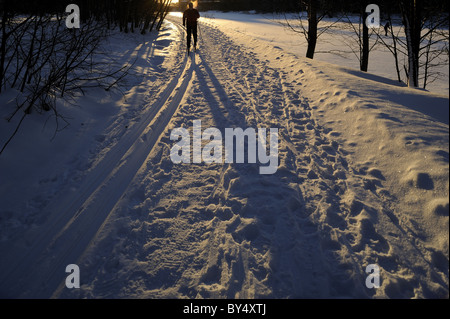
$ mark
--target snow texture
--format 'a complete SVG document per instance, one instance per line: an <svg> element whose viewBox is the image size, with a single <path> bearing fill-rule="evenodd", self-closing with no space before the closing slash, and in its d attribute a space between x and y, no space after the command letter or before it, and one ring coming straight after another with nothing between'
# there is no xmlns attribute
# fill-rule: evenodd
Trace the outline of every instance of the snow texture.
<svg viewBox="0 0 450 319"><path fill-rule="evenodd" d="M158 34L140 35L115 34L105 45L112 57L124 64L137 58L134 74L127 78L126 89L107 92L93 88L77 100L77 108L60 102L59 109L70 118L70 126L55 136L51 119L43 128L41 115L33 114L26 118L24 126L0 159L0 297L14 298L448 298L449 273L449 109L448 90L438 93L412 89L397 85L392 79L323 61L305 59L291 47L285 48L287 36L282 26L273 31L274 25L262 18L256 23L244 14L214 14L221 18L201 18L198 52L186 56L180 16L172 15ZM259 164L174 164L170 159L172 129L181 127L191 130L194 120L201 120L203 128L279 128L279 166L276 175L259 175ZM67 289L65 267L70 264L80 265L81 289ZM366 288L366 267L372 264L380 266L381 288ZM14 107L12 102L15 92L8 92L1 97L3 117ZM17 123L3 123L0 128L0 142L5 141ZM280 34L279 41L266 35L271 32Z"/></svg>

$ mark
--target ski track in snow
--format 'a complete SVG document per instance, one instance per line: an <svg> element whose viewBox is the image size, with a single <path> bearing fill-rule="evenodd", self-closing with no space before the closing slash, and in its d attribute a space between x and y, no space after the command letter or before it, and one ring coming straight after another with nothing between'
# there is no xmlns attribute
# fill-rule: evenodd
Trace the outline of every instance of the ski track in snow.
<svg viewBox="0 0 450 319"><path fill-rule="evenodd" d="M185 67L179 71L155 102L142 117L140 123L124 136L121 140L87 176L79 188L75 191L68 189L58 201L53 201L44 210L54 213L45 229L40 229L33 239L27 239L31 244L23 258L8 263L12 270L4 272L5 278L1 281L3 287L13 287L6 294L12 296L50 298L65 276L60 270L79 258L99 229L148 155L149 151L154 147L176 109L184 94L192 76L192 68L190 63L184 63ZM9 260L7 255L4 260Z"/></svg>
<svg viewBox="0 0 450 319"><path fill-rule="evenodd" d="M388 203L396 200L388 191L376 192L383 183L382 175L372 170L370 178L353 164L350 153L338 143L334 132L320 125L309 100L301 94L303 71L296 71L294 83L288 71L270 67L267 62L233 42L217 28L202 23L198 52L184 59L185 63L141 119L103 158L87 176L79 188L48 207L55 215L54 223L49 223L35 237L21 260L7 262L9 272L2 268L1 287L14 287L6 294L14 297L119 298L328 298L413 297L431 277L436 287L434 294L440 295L446 284L441 272L427 265L426 252ZM259 175L259 166L252 164L173 164L169 157L171 147L170 132L175 127L191 128L193 120L202 119L202 128L215 127L223 131L227 127L280 129L280 166L275 175ZM389 278L379 292L365 288L365 266L376 263ZM70 290L64 288L65 266L72 263L80 264L82 289ZM181 53L184 41L180 39L178 45ZM414 257L414 265L403 256ZM426 287L427 292L433 297L432 288Z"/></svg>

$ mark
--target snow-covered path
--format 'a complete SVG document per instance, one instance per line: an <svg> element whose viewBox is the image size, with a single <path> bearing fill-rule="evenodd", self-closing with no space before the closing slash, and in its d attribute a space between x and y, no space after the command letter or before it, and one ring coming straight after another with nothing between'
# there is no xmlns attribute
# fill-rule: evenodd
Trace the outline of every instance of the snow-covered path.
<svg viewBox="0 0 450 319"><path fill-rule="evenodd" d="M5 253L2 265L7 267L1 286L13 288L7 291L6 296L34 298L49 298L60 284L64 284L65 275L59 271L77 260L88 246L124 192L152 149L154 148L185 93L192 76L193 67L185 57L183 65L160 94L157 100L142 115L140 122L127 132L115 146L110 149L106 155L85 177L80 186L75 189L70 185L62 192L60 198L52 201L44 210L50 213L49 221L37 230L33 230L25 236L30 246L25 249L29 252L17 259L17 246L11 246L9 255ZM144 78L150 75L143 73Z"/></svg>
<svg viewBox="0 0 450 319"><path fill-rule="evenodd" d="M328 81L330 75L317 70L318 66L278 52L276 47L267 48L272 58L267 59L256 49L260 43L245 46L234 41L211 23L201 24L200 51L182 59L183 33L178 20L172 17L173 31L179 34L170 79L146 100L149 106L137 122L94 166L75 189L70 185L44 209L52 214L43 225L29 231L13 245L2 245L0 273L1 294L9 297L116 298L348 298L386 297L399 298L448 296L448 232L434 233L421 229L430 221L404 215L406 205L392 186L392 172L383 168L383 161L361 163L355 148L366 155L381 146L377 145L363 152L364 146L382 125L396 121L385 113L374 127L365 127L366 135L347 139L349 124L340 122L338 114L333 122L318 105L317 89L321 90L321 103L333 110L333 105L340 104L352 113L360 105L368 105L369 98L357 95ZM202 128L256 128L279 128L279 168L275 175L260 175L258 164L174 164L170 159L171 142L169 133L175 128L191 128L194 120L202 120ZM64 285L66 265L74 263L80 265L82 289L68 290ZM381 268L382 287L378 289L367 289L365 268L372 263ZM448 143L444 135L449 123L435 123L433 148L436 153ZM440 200L449 189L444 179L434 181L434 196ZM435 234L444 235L443 243L429 246ZM434 166L441 178L448 167L448 163ZM448 228L448 200L446 216L437 216ZM426 188L430 186L417 181L415 187ZM367 106L367 114L377 108ZM384 160L395 163L401 159ZM17 250L24 251L18 259Z"/></svg>

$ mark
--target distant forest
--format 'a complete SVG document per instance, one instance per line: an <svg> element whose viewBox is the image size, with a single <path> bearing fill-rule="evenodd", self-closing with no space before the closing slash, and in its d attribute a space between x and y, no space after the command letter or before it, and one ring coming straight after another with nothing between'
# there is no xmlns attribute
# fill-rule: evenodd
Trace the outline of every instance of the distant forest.
<svg viewBox="0 0 450 319"><path fill-rule="evenodd" d="M107 23L107 27L119 26L122 31L128 32L137 29L143 33L160 27L164 19L170 8L171 0L38 0L28 0L12 1L0 0L0 10L2 21L7 20L16 14L35 15L40 15L53 14L57 16L66 15L65 9L70 4L76 4L80 9L80 17L83 22L93 19L97 21L103 21Z"/></svg>
<svg viewBox="0 0 450 319"><path fill-rule="evenodd" d="M353 13L359 13L359 7L371 4L376 4L380 7L382 12L401 13L401 6L414 0L376 0L378 1L371 0L367 1L361 0L317 0L313 1L309 0L221 0L207 1L198 0L199 9L204 10L240 11L275 12L296 12L307 9L311 2L315 2L318 7L326 11L332 16L340 12ZM446 1L430 0L418 0L414 1L425 8L437 9L443 12L449 12L449 3Z"/></svg>

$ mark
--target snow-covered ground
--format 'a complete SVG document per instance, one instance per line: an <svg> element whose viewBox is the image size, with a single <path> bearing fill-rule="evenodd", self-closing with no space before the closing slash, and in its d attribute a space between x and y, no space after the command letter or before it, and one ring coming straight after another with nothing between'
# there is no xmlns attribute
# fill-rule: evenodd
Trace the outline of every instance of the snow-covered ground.
<svg viewBox="0 0 450 319"><path fill-rule="evenodd" d="M307 43L303 34L298 32L302 29L295 15L260 14L210 11L203 13L204 20L214 22L215 25L221 26L221 30L239 40L241 34L249 36L259 41L265 42L270 46L275 46L301 57L306 56ZM358 28L359 18L355 16L350 16L337 22L335 18L325 18L319 25L319 37L316 50L315 59L333 64L355 69L359 69L359 61L355 51L359 55L359 46L355 32L348 21L353 21L354 27ZM369 73L397 81L395 60L391 52L378 40L376 33L371 33L370 41L372 48L370 53L369 68ZM441 55L448 60L446 67L433 68L431 72L438 71L443 74L426 88L430 91L447 96L449 95L449 78L448 55ZM401 25L396 25L393 32L398 35L405 41ZM400 67L403 71L403 66L407 58L399 54ZM382 27L379 32L387 43L391 43L390 37L384 36L384 31ZM402 81L406 80L402 70ZM288 27L287 20L294 30ZM327 30L322 33L323 29Z"/></svg>
<svg viewBox="0 0 450 319"><path fill-rule="evenodd" d="M160 34L138 35L115 34L105 47L120 64L137 60L134 72L120 90L110 92L94 89L76 101L77 107L61 103L60 108L70 119L70 126L54 137L51 118L44 127L42 115L33 114L26 118L24 126L0 159L0 296L18 298L348 298L448 298L449 226L449 114L448 83L433 93L402 87L384 74L358 72L357 67L324 59L308 60L303 57L303 46L281 27L261 16L211 13L202 19L199 52L186 57L180 15L171 15ZM202 128L275 128L279 129L279 168L274 175L259 175L259 164L174 164L169 157L175 142L169 138L175 128L192 129L194 120L202 120ZM70 264L80 265L81 289L65 288L66 267ZM381 288L366 288L366 266L375 264L380 268ZM1 96L2 118L12 110L14 91ZM0 127L0 142L4 143L16 126L4 121Z"/></svg>

